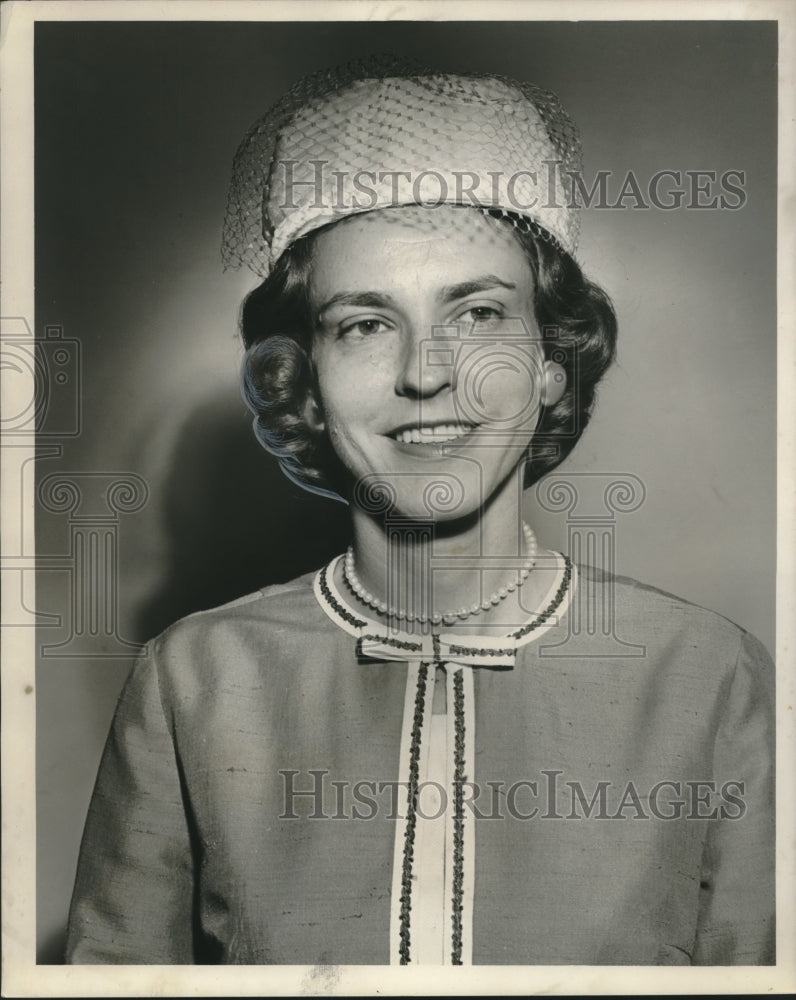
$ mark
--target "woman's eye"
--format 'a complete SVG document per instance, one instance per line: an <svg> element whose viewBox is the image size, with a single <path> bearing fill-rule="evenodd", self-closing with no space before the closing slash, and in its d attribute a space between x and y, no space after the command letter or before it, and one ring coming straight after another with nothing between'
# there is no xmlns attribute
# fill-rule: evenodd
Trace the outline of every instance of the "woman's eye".
<svg viewBox="0 0 796 1000"><path fill-rule="evenodd" d="M366 337L381 332L387 328L387 324L382 320L373 318L360 320L342 327L340 331L341 336L351 335L352 334Z"/></svg>
<svg viewBox="0 0 796 1000"><path fill-rule="evenodd" d="M460 322L478 326L491 325L498 321L501 317L500 311L494 307L482 306L475 306L470 308L460 316Z"/></svg>

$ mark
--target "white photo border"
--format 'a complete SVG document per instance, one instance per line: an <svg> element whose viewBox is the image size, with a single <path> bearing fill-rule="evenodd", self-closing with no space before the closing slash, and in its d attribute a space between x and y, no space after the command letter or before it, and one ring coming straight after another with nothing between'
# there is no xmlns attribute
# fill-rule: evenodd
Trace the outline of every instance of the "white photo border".
<svg viewBox="0 0 796 1000"><path fill-rule="evenodd" d="M3 813L2 872L3 995L8 996L250 996L303 994L396 995L609 994L785 993L796 989L796 968L793 957L794 923L794 703L796 692L792 651L796 645L794 597L796 578L796 524L794 517L796 454L796 351L793 262L796 258L793 170L796 160L794 86L796 8L786 2L605 2L601 0L534 0L485 4L411 1L403 4L307 0L289 3L199 0L27 3L19 1L2 6L2 315L33 317L33 32L35 21L348 20L717 20L774 19L780 26L778 275L778 470L777 660L780 665L777 693L778 795L778 962L776 967L684 968L541 966L426 970L377 967L66 967L35 965L35 718L34 629L5 628L2 638L2 779ZM19 496L5 491L2 512L4 526L19 515ZM33 537L26 539L26 551L33 551ZM8 457L8 442L4 442L3 463Z"/></svg>

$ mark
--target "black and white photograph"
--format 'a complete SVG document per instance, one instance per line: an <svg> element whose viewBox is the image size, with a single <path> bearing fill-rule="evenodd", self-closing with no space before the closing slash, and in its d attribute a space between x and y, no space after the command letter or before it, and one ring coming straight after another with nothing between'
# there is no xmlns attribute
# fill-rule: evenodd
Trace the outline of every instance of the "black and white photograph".
<svg viewBox="0 0 796 1000"><path fill-rule="evenodd" d="M793 10L782 4L552 3L468 4L121 2L4 5L2 323L3 928L6 995L273 995L473 993L787 992L794 988L793 885L793 458Z"/></svg>

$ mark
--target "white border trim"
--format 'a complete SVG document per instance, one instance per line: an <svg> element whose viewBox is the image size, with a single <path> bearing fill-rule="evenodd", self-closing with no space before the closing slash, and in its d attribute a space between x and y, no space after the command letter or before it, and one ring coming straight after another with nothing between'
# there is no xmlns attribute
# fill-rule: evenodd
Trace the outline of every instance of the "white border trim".
<svg viewBox="0 0 796 1000"><path fill-rule="evenodd" d="M535 641L560 624L570 605L579 580L577 566L572 562L569 586L558 607L546 622L519 639L513 639L512 635L534 621L551 602L562 583L565 571L564 557L556 551L557 571L556 578L542 601L540 610L536 611L521 625L502 636L480 636L475 633L461 633L439 632L440 639L464 646L475 645L489 647L507 644L506 639L518 648ZM385 626L351 607L334 582L334 573L344 555L338 555L328 565L317 572L313 581L313 594L328 618L349 635L359 638L359 630L336 612L323 597L320 585L321 574L326 570L326 583L334 599L355 618L364 622L366 627L378 633L384 632ZM408 638L419 641L420 637L406 633Z"/></svg>

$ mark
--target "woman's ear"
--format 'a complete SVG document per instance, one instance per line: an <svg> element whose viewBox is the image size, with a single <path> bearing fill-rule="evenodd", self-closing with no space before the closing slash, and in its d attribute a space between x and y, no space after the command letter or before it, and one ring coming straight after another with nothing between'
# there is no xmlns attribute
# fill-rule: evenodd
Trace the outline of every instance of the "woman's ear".
<svg viewBox="0 0 796 1000"><path fill-rule="evenodd" d="M315 433L322 433L325 429L325 421L320 407L313 392L309 391L306 397L303 410L303 417L308 427Z"/></svg>
<svg viewBox="0 0 796 1000"><path fill-rule="evenodd" d="M544 362L541 401L542 407L548 407L556 404L561 398L566 390L567 380L565 369L559 363L549 360Z"/></svg>

